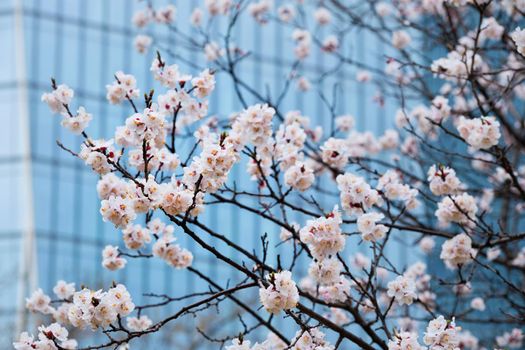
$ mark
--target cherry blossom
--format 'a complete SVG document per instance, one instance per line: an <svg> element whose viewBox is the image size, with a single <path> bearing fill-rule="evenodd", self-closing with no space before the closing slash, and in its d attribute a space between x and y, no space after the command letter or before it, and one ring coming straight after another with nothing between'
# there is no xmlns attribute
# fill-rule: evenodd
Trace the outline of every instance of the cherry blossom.
<svg viewBox="0 0 525 350"><path fill-rule="evenodd" d="M440 196L447 195L456 194L461 187L461 181L457 178L455 170L441 165L434 165L429 168L427 175L428 175L429 187L433 194Z"/></svg>
<svg viewBox="0 0 525 350"><path fill-rule="evenodd" d="M443 198L438 204L438 208L435 213L436 216L441 224L446 225L452 222L463 224L468 226L473 224L476 219L476 214L478 209L475 198L466 193L458 195Z"/></svg>
<svg viewBox="0 0 525 350"><path fill-rule="evenodd" d="M38 312L46 314L52 313L53 309L50 304L51 298L47 295L39 288L33 292L30 298L26 298L26 308L34 312Z"/></svg>
<svg viewBox="0 0 525 350"><path fill-rule="evenodd" d="M148 329L152 324L152 322L149 318L148 316L144 315L140 317L129 317L126 319L127 327L131 330L137 332L144 331Z"/></svg>
<svg viewBox="0 0 525 350"><path fill-rule="evenodd" d="M350 173L346 173L343 175L339 175L336 179L338 185L338 189L341 191L340 196L341 205L347 214L355 216L363 213L376 204L380 204L381 200L377 191L371 188L371 186L361 177Z"/></svg>
<svg viewBox="0 0 525 350"><path fill-rule="evenodd" d="M411 38L409 34L405 31L394 31L392 37L392 44L395 48L399 49L403 49L407 47L410 43L411 42Z"/></svg>
<svg viewBox="0 0 525 350"><path fill-rule="evenodd" d="M418 339L418 335L410 332L400 332L402 333L395 334L394 338L389 340L388 345L388 350L418 350L424 348L419 344Z"/></svg>
<svg viewBox="0 0 525 350"><path fill-rule="evenodd" d="M443 244L441 253L440 258L444 261L448 268L454 269L460 266L466 265L472 261L472 257L475 255L475 251L472 247L472 242L471 238L464 233L461 233L452 238L448 240Z"/></svg>
<svg viewBox="0 0 525 350"><path fill-rule="evenodd" d="M345 244L345 240L340 227L342 221L340 213L336 205L333 211L323 217L307 221L306 225L300 231L300 235L301 241L309 245L312 251L313 256L319 259L332 255L342 250Z"/></svg>
<svg viewBox="0 0 525 350"><path fill-rule="evenodd" d="M287 271L281 271L281 272L269 274L266 278L268 282L268 287L261 287L259 290L259 295L261 303L268 312L274 314L278 313L283 310L288 310L294 308L299 301L299 296L297 288L292 278L291 272Z"/></svg>
<svg viewBox="0 0 525 350"><path fill-rule="evenodd" d="M153 40L150 36L146 35L138 35L135 37L134 44L135 48L139 53L143 54L147 52L149 48L152 44Z"/></svg>
<svg viewBox="0 0 525 350"><path fill-rule="evenodd" d="M439 316L439 317L429 322L428 326L426 330L425 335L423 339L425 344L431 349L448 349L452 350L457 348L459 344L458 329L455 324L454 320L450 321L445 320L444 316Z"/></svg>
<svg viewBox="0 0 525 350"><path fill-rule="evenodd" d="M298 331L292 343L294 344L291 349L294 350L320 349L325 350L333 350L334 348L329 342L325 340L325 334L317 328L313 328L305 331Z"/></svg>
<svg viewBox="0 0 525 350"><path fill-rule="evenodd" d="M53 291L57 297L63 300L66 300L73 296L73 295L75 291L75 283L68 283L62 280L59 280L53 289Z"/></svg>
<svg viewBox="0 0 525 350"><path fill-rule="evenodd" d="M389 297L394 298L399 305L408 305L412 304L415 298L417 298L416 291L416 286L414 280L408 277L404 276L398 276L395 280L388 282L388 289L387 293Z"/></svg>
<svg viewBox="0 0 525 350"><path fill-rule="evenodd" d="M77 343L75 339L69 339L69 333L66 328L57 323L53 323L48 326L40 326L38 329L38 339L36 340L26 332L22 332L18 340L12 344L16 350L43 349L57 350L59 349L72 350L77 348Z"/></svg>
<svg viewBox="0 0 525 350"><path fill-rule="evenodd" d="M517 27L511 34L511 37L515 44L518 52L524 55L525 51L525 30L520 28L521 27Z"/></svg>
<svg viewBox="0 0 525 350"><path fill-rule="evenodd" d="M383 238L388 230L388 228L381 224L377 224L377 220L378 221L384 218L384 214L374 212L370 212L361 215L358 217L357 222L358 229L364 241L375 241Z"/></svg>
<svg viewBox="0 0 525 350"><path fill-rule="evenodd" d="M497 345L501 347L516 348L520 348L523 344L524 338L525 340L525 335L521 329L514 328L511 332L507 332L503 333L503 335L496 337L496 341Z"/></svg>
<svg viewBox="0 0 525 350"><path fill-rule="evenodd" d="M321 25L326 25L330 23L331 21L331 13L327 9L323 7L319 7L314 13L314 17L318 24Z"/></svg>
<svg viewBox="0 0 525 350"><path fill-rule="evenodd" d="M60 84L50 93L43 93L41 100L46 103L47 103L52 112L61 114L66 111L66 107L72 100L74 96L74 91L65 84Z"/></svg>
<svg viewBox="0 0 525 350"><path fill-rule="evenodd" d="M127 98L132 99L138 97L140 92L135 85L137 84L136 79L133 75L124 73L121 71L115 72L115 81L110 85L106 85L107 94L107 98L110 103L114 104L118 104Z"/></svg>
<svg viewBox="0 0 525 350"><path fill-rule="evenodd" d="M467 119L463 117L460 117L458 125L458 130L462 138L474 149L487 149L497 144L501 135L499 130L500 124L494 117L484 117L471 119Z"/></svg>
<svg viewBox="0 0 525 350"><path fill-rule="evenodd" d="M311 187L315 179L314 171L308 165L301 162L297 162L285 172L285 180L286 184L292 187L297 190L304 191Z"/></svg>
<svg viewBox="0 0 525 350"><path fill-rule="evenodd" d="M120 257L119 249L115 246L107 245L102 252L102 265L106 268L110 270L116 270L124 268L127 262L124 258Z"/></svg>

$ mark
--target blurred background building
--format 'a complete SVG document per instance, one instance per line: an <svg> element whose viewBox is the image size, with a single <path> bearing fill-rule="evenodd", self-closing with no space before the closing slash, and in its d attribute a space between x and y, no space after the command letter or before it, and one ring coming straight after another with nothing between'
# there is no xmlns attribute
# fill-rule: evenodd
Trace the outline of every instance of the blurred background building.
<svg viewBox="0 0 525 350"><path fill-rule="evenodd" d="M175 296L206 288L206 284L189 273L171 268L160 261L149 259L129 261L127 268L116 273L101 268L101 250L107 244L121 244L121 236L111 225L102 222L96 190L97 177L79 161L57 147L55 141L59 139L68 147L78 149L80 142L61 127L59 121L40 100L42 93L50 88L51 76L75 89L75 105L83 105L95 117L88 130L95 137L111 137L115 126L120 124L132 113L127 106L111 107L105 99L105 85L111 83L114 73L119 70L136 75L141 91L149 90L153 83L149 68L154 52L142 56L134 51L133 42L136 32L130 21L135 9L144 6L144 2L123 0L1 0L0 6L0 185L3 193L0 210L0 326L0 348L8 348L16 332L26 329L34 332L34 318L24 311L24 300L37 286L50 293L58 278L96 288L106 287L113 281L125 283L131 291L137 304L151 299L141 297L143 292L164 293ZM355 71L349 71L317 84L311 93L292 92L285 102L285 110L299 109L316 124L328 126L329 121L326 108L315 90L331 92L332 84L338 81L344 93L337 106L338 112L356 115L358 130L368 129L380 133L388 124L385 116L390 107L380 109L373 101L374 88L355 82ZM289 33L271 25L261 28L246 17L237 27L236 41L242 48L250 48L253 52L241 73L260 89L281 87L292 62L285 59L293 47ZM249 248L260 249L259 233L264 229L275 243L279 233L278 228L262 226L259 221L233 208L209 208L203 218ZM210 314L208 325L205 317L176 322L161 334L149 338L149 342L173 342L179 349L202 348L195 327L198 323L221 335L223 322L216 322L217 314ZM241 108L231 89L228 77L219 75L216 89L210 101L210 113L225 116ZM219 276L224 286L231 275L231 270L225 270L211 257L202 253L185 236L179 236L179 242L194 252L196 266L210 275ZM382 47L363 34L357 33L352 44L344 45L342 49L363 60L364 45L381 53ZM300 74L315 76L330 63L325 55L316 53ZM189 30L188 19L196 0L171 1L178 7L178 18L183 30ZM177 43L166 30L149 28L156 31L157 45L178 51ZM232 177L239 183L253 186L242 167L236 167ZM204 66L204 57L197 53L187 53L187 58ZM183 71L197 73L182 62L177 62ZM236 317L237 310L232 306L230 315L222 313L223 318ZM286 255L286 244L278 248L281 254ZM360 249L348 245L348 252ZM152 320L160 315L151 312ZM164 311L175 310L176 304Z"/></svg>

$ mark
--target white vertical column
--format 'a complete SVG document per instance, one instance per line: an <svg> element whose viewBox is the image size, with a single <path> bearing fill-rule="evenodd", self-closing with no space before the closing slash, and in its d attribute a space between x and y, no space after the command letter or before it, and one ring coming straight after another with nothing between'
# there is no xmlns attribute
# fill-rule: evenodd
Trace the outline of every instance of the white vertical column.
<svg viewBox="0 0 525 350"><path fill-rule="evenodd" d="M15 61L15 69L17 85L17 96L19 127L20 144L22 148L21 153L23 160L20 185L23 207L21 208L23 215L21 246L19 266L19 271L17 281L17 306L16 335L27 328L28 315L25 309L25 298L28 292L35 288L37 272L36 269L36 257L34 223L33 189L30 128L30 122L28 92L28 84L26 70L25 41L24 26L23 0L16 0L14 11Z"/></svg>

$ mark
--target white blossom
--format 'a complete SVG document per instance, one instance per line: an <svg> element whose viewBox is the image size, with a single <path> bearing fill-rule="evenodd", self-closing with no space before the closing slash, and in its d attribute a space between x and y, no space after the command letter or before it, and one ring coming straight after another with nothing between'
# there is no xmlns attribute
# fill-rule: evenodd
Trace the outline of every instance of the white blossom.
<svg viewBox="0 0 525 350"><path fill-rule="evenodd" d="M117 246L107 245L104 249L102 253L102 266L110 270L116 270L124 268L127 262L124 258L120 257L120 254Z"/></svg>
<svg viewBox="0 0 525 350"><path fill-rule="evenodd" d="M114 104L118 104L127 98L132 99L139 96L139 91L136 86L136 78L132 75L123 73L122 71L115 72L115 81L110 85L106 85L107 94L107 98L110 103Z"/></svg>
<svg viewBox="0 0 525 350"><path fill-rule="evenodd" d="M478 210L475 198L466 193L443 198L438 204L438 208L435 213L436 216L441 224L447 225L451 222L471 226L476 220L476 214Z"/></svg>
<svg viewBox="0 0 525 350"><path fill-rule="evenodd" d="M300 191L304 191L311 187L315 179L314 173L312 169L306 164L302 162L297 162L286 171L284 177L287 185L291 187Z"/></svg>
<svg viewBox="0 0 525 350"><path fill-rule="evenodd" d="M192 264L193 260L193 256L191 252L177 244L172 243L176 240L173 236L172 231L173 226L168 226L162 229L162 235L153 246L152 249L153 255L162 259L168 264L178 269L183 269L188 267Z"/></svg>
<svg viewBox="0 0 525 350"><path fill-rule="evenodd" d="M127 327L132 331L139 332L147 330L152 325L152 321L151 320L148 316L144 315L143 315L139 317L128 317L126 320Z"/></svg>
<svg viewBox="0 0 525 350"><path fill-rule="evenodd" d="M39 289L35 290L29 298L26 298L26 308L31 311L46 314L52 313L53 309L50 304L51 303L51 299L48 295L44 294L43 290L39 288Z"/></svg>
<svg viewBox="0 0 525 350"><path fill-rule="evenodd" d="M525 337L523 330L516 328L515 328L510 332L506 332L502 334L504 335L498 336L496 337L496 341L497 345L501 347L516 348L521 348L523 344Z"/></svg>
<svg viewBox="0 0 525 350"><path fill-rule="evenodd" d="M142 54L146 53L151 45L153 41L153 40L150 36L140 34L142 35L137 35L134 40L134 46L137 51L138 52Z"/></svg>
<svg viewBox="0 0 525 350"><path fill-rule="evenodd" d="M511 37L515 44L519 53L523 55L525 54L525 29L520 29L522 28L518 27L511 33Z"/></svg>
<svg viewBox="0 0 525 350"><path fill-rule="evenodd" d="M357 223L358 230L361 234L361 237L366 241L376 241L383 238L388 230L387 226L380 224L376 222L384 218L383 214L375 212L370 212L358 216Z"/></svg>
<svg viewBox="0 0 525 350"><path fill-rule="evenodd" d="M247 9L249 14L258 22L262 24L266 24L267 20L266 16L270 10L271 10L273 5L273 1L271 0L257 0L259 1L249 4Z"/></svg>
<svg viewBox="0 0 525 350"><path fill-rule="evenodd" d="M428 176L429 186L432 193L439 196L454 194L461 188L461 182L458 178L454 169L440 165L432 165L429 169L427 174Z"/></svg>
<svg viewBox="0 0 525 350"><path fill-rule="evenodd" d="M146 9L142 9L135 12L132 19L132 23L138 28L142 28L149 24L152 19L153 19L153 15L150 9L148 8L144 8Z"/></svg>
<svg viewBox="0 0 525 350"><path fill-rule="evenodd" d="M211 41L204 46L204 54L206 59L211 62L217 60L225 54L224 49L220 47L218 43Z"/></svg>
<svg viewBox="0 0 525 350"><path fill-rule="evenodd" d="M192 83L194 90L193 90L195 95L200 98L205 98L214 90L215 86L215 79L214 74L211 73L209 69L205 69L205 70L201 72L198 76L192 79Z"/></svg>
<svg viewBox="0 0 525 350"><path fill-rule="evenodd" d="M295 11L293 7L287 4L284 5L279 7L278 10L278 16L281 21L286 22L290 22L295 16Z"/></svg>
<svg viewBox="0 0 525 350"><path fill-rule="evenodd" d="M500 136L500 123L493 117L485 117L470 119L460 116L457 128L462 138L475 150L482 149L487 149L498 144Z"/></svg>
<svg viewBox="0 0 525 350"><path fill-rule="evenodd" d="M60 349L69 350L73 350L77 348L77 343L75 339L69 339L69 333L66 328L57 323L53 323L48 326L43 326L38 327L38 337L36 340L26 332L21 333L19 339L12 344L16 350L30 350L34 349L43 350L55 350Z"/></svg>
<svg viewBox="0 0 525 350"><path fill-rule="evenodd" d="M129 198L124 198L117 196L112 195L107 199L101 200L101 205L100 212L102 216L104 221L109 221L113 223L116 227L125 227L129 225L136 217L136 213L133 207L133 204Z"/></svg>
<svg viewBox="0 0 525 350"><path fill-rule="evenodd" d="M134 310L135 306L128 291L124 285L119 284L105 292L101 290L95 291L85 288L75 293L73 297L73 305L69 308L68 315L69 321L74 327L83 328L90 327L93 329L100 327L106 327L116 321L118 316L127 316Z"/></svg>
<svg viewBox="0 0 525 350"><path fill-rule="evenodd" d="M338 129L344 132L348 132L355 127L355 118L351 115L341 115L335 118L335 124Z"/></svg>
<svg viewBox="0 0 525 350"><path fill-rule="evenodd" d="M319 292L320 296L325 300L330 303L345 302L349 298L351 289L351 285L349 280L342 276L339 276L337 282L319 286Z"/></svg>
<svg viewBox="0 0 525 350"><path fill-rule="evenodd" d="M334 257L330 257L332 258L327 258L320 261L312 261L309 268L308 272L311 278L318 282L318 283L326 285L335 283L339 281L339 276L342 269L342 265L340 261Z"/></svg>
<svg viewBox="0 0 525 350"><path fill-rule="evenodd" d="M62 280L59 280L56 284L53 289L53 291L58 298L63 300L67 300L74 294L75 290L75 283L68 283Z"/></svg>
<svg viewBox="0 0 525 350"><path fill-rule="evenodd" d="M157 9L155 12L155 19L158 23L162 23L167 24L172 23L175 19L177 11L176 7L172 4L169 4L163 8Z"/></svg>
<svg viewBox="0 0 525 350"><path fill-rule="evenodd" d="M521 267L525 267L525 247L523 247L518 253L514 259L511 262L513 266Z"/></svg>
<svg viewBox="0 0 525 350"><path fill-rule="evenodd" d="M357 216L364 213L373 206L380 203L380 198L378 192L372 188L362 177L350 173L346 173L343 175L338 175L336 181L338 185L338 189L341 191L340 196L341 204L346 213L353 216Z"/></svg>
<svg viewBox="0 0 525 350"><path fill-rule="evenodd" d="M392 35L392 44L395 48L399 49L403 49L407 47L410 43L411 42L411 38L409 34L405 31L401 30L399 31L394 31Z"/></svg>
<svg viewBox="0 0 525 350"><path fill-rule="evenodd" d="M484 299L480 297L475 297L477 298L472 299L470 304L472 309L480 311L484 311L486 307L485 304Z"/></svg>
<svg viewBox="0 0 525 350"><path fill-rule="evenodd" d="M292 345L291 350L334 350L334 348L325 338L325 334L321 332L320 328L310 328L312 329L298 331L292 341L293 347Z"/></svg>
<svg viewBox="0 0 525 350"><path fill-rule="evenodd" d="M92 115L86 112L83 106L78 108L76 115L70 117L65 115L60 124L74 134L81 134L87 127L92 119Z"/></svg>
<svg viewBox="0 0 525 350"><path fill-rule="evenodd" d="M316 21L319 25L326 25L330 23L332 18L332 16L329 10L323 7L320 7L316 9L314 13L314 17Z"/></svg>
<svg viewBox="0 0 525 350"><path fill-rule="evenodd" d="M416 290L416 286L414 280L411 278L401 275L394 280L389 282L387 286L387 295L392 298L394 298L399 305L411 305L417 297Z"/></svg>
<svg viewBox="0 0 525 350"><path fill-rule="evenodd" d="M367 82L371 80L371 77L370 72L369 72L365 70L359 70L356 74L356 80L363 83Z"/></svg>
<svg viewBox="0 0 525 350"><path fill-rule="evenodd" d="M41 98L43 102L47 103L52 112L61 114L66 112L66 106L70 103L74 96L74 91L66 85L62 84L57 86L51 93L44 93Z"/></svg>
<svg viewBox="0 0 525 350"><path fill-rule="evenodd" d="M417 334L412 332L404 331L405 332L395 333L393 338L390 339L388 343L388 350L422 350L423 348L419 343Z"/></svg>
<svg viewBox="0 0 525 350"><path fill-rule="evenodd" d="M300 231L300 237L301 241L307 244L310 248L313 256L318 259L322 259L335 254L343 249L345 244L345 240L340 227L342 222L341 215L337 207L335 207L333 211L326 216L318 218L314 220L308 220L305 226Z"/></svg>
<svg viewBox="0 0 525 350"><path fill-rule="evenodd" d="M202 23L203 11L199 8L197 7L196 9L195 7L190 17L190 23L195 27L199 27Z"/></svg>
<svg viewBox="0 0 525 350"><path fill-rule="evenodd" d="M432 251L435 246L435 242L433 238L431 237L425 236L420 240L419 245L420 249L426 254L428 254Z"/></svg>
<svg viewBox="0 0 525 350"><path fill-rule="evenodd" d="M270 313L275 314L283 310L288 310L294 308L299 301L299 294L295 283L292 279L291 271L282 271L280 272L267 275L268 287L261 286L259 293L260 300L265 309Z"/></svg>
<svg viewBox="0 0 525 350"><path fill-rule="evenodd" d="M475 255L475 251L472 247L472 242L471 238L464 233L461 233L448 240L443 243L442 249L440 257L445 263L448 268L453 269L468 264L472 261L472 257Z"/></svg>
<svg viewBox="0 0 525 350"><path fill-rule="evenodd" d="M205 6L211 16L222 15L226 15L229 11L232 5L233 5L232 0L205 0Z"/></svg>
<svg viewBox="0 0 525 350"><path fill-rule="evenodd" d="M149 230L145 228L138 224L134 225L130 225L122 230L123 234L123 240L127 248L132 249L139 249L146 244L151 242L151 238Z"/></svg>
<svg viewBox="0 0 525 350"><path fill-rule="evenodd" d="M443 316L439 316L439 317L429 322L428 326L423 339L425 344L429 346L429 350L456 350L459 344L458 329L456 326L454 321L448 322Z"/></svg>

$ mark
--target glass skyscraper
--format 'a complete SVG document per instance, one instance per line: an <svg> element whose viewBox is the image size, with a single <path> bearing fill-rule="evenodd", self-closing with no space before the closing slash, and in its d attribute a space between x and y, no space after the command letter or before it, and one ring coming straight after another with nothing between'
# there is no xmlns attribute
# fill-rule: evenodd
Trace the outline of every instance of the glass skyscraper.
<svg viewBox="0 0 525 350"><path fill-rule="evenodd" d="M124 0L1 0L0 6L0 156L2 197L0 215L0 325L0 348L8 348L16 332L26 329L34 331L33 316L28 315L23 308L26 297L38 286L49 293L57 280L62 279L96 288L107 287L112 281L125 282L137 302L152 300L140 295L150 292L179 296L208 285L187 272L173 269L162 262L149 259L129 261L125 269L117 273L104 270L101 266L101 250L107 244L121 244L121 236L111 225L102 222L96 190L97 177L78 160L57 147L56 140L60 140L69 148L78 149L79 141L60 126L59 121L40 100L42 93L50 88L50 76L74 88L76 104L84 106L95 117L88 130L95 137L111 137L115 126L121 124L132 112L127 106L111 107L105 99L105 85L111 83L114 73L119 70L135 75L143 93L154 84L149 69L154 52L141 56L133 49L133 39L137 33L130 20L136 8L144 6L144 2ZM338 83L343 94L339 99L337 112L356 115L358 130L368 129L380 134L390 123L386 113L392 114L388 107L381 109L372 102L374 89L355 82L355 72L350 70L319 83L311 93L294 92L284 101L283 110L300 109L315 124L329 126L328 111L316 91L331 92L333 84ZM270 24L262 29L246 18L237 26L236 43L253 52L241 73L255 87L264 92L267 87L277 90L284 84L292 62L286 59L293 48L289 32ZM256 219L232 207L220 210L210 206L202 218L249 249L260 249L259 233L268 231L274 243L279 231L274 227L265 227ZM146 341L173 341L181 348L199 348L195 326L215 328L220 335L222 323L214 322L215 314L208 317L175 323L166 331ZM210 113L225 116L242 108L233 92L227 75L218 75L216 88L210 101ZM195 265L210 275L218 276L223 285L233 276L211 257L205 254L184 236L179 236L181 245L193 251ZM342 48L362 60L364 43L374 51L382 52L381 46L363 34L356 33L351 44ZM332 63L327 56L317 52L302 69L301 74L314 76ZM155 31L158 47L178 51L177 44L165 29ZM193 6L198 1L181 0L172 2L178 7L178 21L189 18ZM232 175L239 185L252 186L242 166L236 166ZM202 54L187 52L186 58L204 67L205 61ZM196 73L195 69L164 54L166 60L180 65L183 72ZM223 314L222 318L237 317L233 306L231 315ZM283 245L277 249L285 256L287 247ZM349 246L348 251L359 249Z"/></svg>

